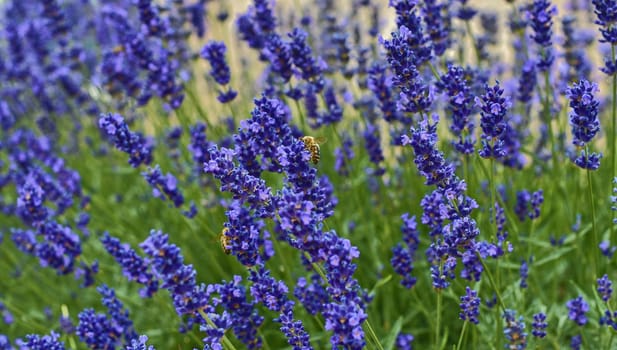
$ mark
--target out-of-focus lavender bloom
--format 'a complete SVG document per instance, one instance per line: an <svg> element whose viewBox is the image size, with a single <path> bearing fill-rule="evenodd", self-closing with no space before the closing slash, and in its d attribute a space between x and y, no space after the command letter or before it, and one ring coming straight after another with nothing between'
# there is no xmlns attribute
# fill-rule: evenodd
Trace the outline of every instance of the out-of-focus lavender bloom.
<svg viewBox="0 0 617 350"><path fill-rule="evenodd" d="M611 298L613 290L612 289L612 281L609 279L607 274L605 274L605 275L597 280L598 285L597 290L601 297L604 302L606 302Z"/></svg>
<svg viewBox="0 0 617 350"><path fill-rule="evenodd" d="M147 345L148 338L146 335L142 335L138 337L140 338L135 338L131 340L130 344L126 344L125 350L156 350L154 346L150 345Z"/></svg>
<svg viewBox="0 0 617 350"><path fill-rule="evenodd" d="M379 108L382 113L383 117L386 121L391 122L400 118L399 114L396 107L396 103L392 91L392 81L391 77L388 77L386 70L387 67L383 64L377 62L372 64L368 72L369 76L368 77L367 86L373 93L376 98Z"/></svg>
<svg viewBox="0 0 617 350"><path fill-rule="evenodd" d="M544 338L546 335L546 329L548 325L546 321L546 314L542 313L538 313L533 315L532 331L532 335L539 338Z"/></svg>
<svg viewBox="0 0 617 350"><path fill-rule="evenodd" d="M576 27L576 16L568 15L562 19L562 28L565 39L563 43L564 54L563 55L566 62L565 71L563 75L564 83L563 91L567 85L581 79L589 79L592 71L592 65L586 53L589 46L593 41L593 36L589 36L592 40L588 40L583 28Z"/></svg>
<svg viewBox="0 0 617 350"><path fill-rule="evenodd" d="M450 45L450 34L451 28L450 17L451 15L449 10L450 2L446 1L442 2L438 2L438 0L430 0L425 1L424 14L424 21L426 25L427 34L430 39L433 52L436 57L441 57Z"/></svg>
<svg viewBox="0 0 617 350"><path fill-rule="evenodd" d="M582 296L577 297L577 298L570 300L566 303L568 310L568 317L572 320L576 322L580 327L586 324L588 320L587 319L586 314L589 310L589 306L583 298Z"/></svg>
<svg viewBox="0 0 617 350"><path fill-rule="evenodd" d="M461 5L456 13L456 16L460 19L465 21L469 21L470 20L475 16L478 11L476 9L472 7L467 4L468 0L460 0L458 1L462 4Z"/></svg>
<svg viewBox="0 0 617 350"><path fill-rule="evenodd" d="M31 334L33 335L27 335L25 341L20 339L17 340L16 343L21 349L36 350L65 350L64 342L59 340L60 336L59 334L52 331L49 335L42 336ZM10 344L8 348L11 349Z"/></svg>
<svg viewBox="0 0 617 350"><path fill-rule="evenodd" d="M351 137L345 132L341 135L342 143L341 147L337 147L334 152L335 154L335 169L340 175L344 176L348 176L351 170L351 161L355 156L353 149L353 142Z"/></svg>
<svg viewBox="0 0 617 350"><path fill-rule="evenodd" d="M173 301L174 306L178 314L191 314L204 307L207 302L207 296L202 286L198 286L196 282L196 272L192 265L184 265L184 259L179 248L175 245L168 242L168 235L164 234L160 231L152 230L148 238L140 244L141 249L150 257L150 264L153 275L162 281L160 287L168 290Z"/></svg>
<svg viewBox="0 0 617 350"><path fill-rule="evenodd" d="M380 176L385 173L385 169L382 163L385 160L380 142L381 142L380 131L378 125L369 123L367 123L366 128L363 133L365 144L366 149L369 155L370 160L376 167L375 175Z"/></svg>
<svg viewBox="0 0 617 350"><path fill-rule="evenodd" d="M291 59L298 72L301 79L309 83L315 87L317 93L323 89L325 82L323 76L323 65L320 61L320 59L314 57L313 52L307 41L308 34L303 30L299 28L295 28L292 32L288 34L291 41L290 44L290 49Z"/></svg>
<svg viewBox="0 0 617 350"><path fill-rule="evenodd" d="M320 276L316 274L314 274L311 279L311 284L303 277L299 278L294 291L294 295L301 303L309 314L314 315L322 311L329 298L325 288L322 285L322 280Z"/></svg>
<svg viewBox="0 0 617 350"><path fill-rule="evenodd" d="M115 294L115 291L106 285L97 286L97 291L102 295L102 304L107 308L107 312L110 317L111 323L114 330L120 333L124 339L124 343L127 344L138 337L135 332L132 321L129 317L129 312L124 307L121 301L119 301Z"/></svg>
<svg viewBox="0 0 617 350"><path fill-rule="evenodd" d="M176 177L169 173L164 176L158 164L153 168L148 168L147 172L142 173L142 174L152 188L152 193L154 197L164 200L166 197L173 202L175 207L181 207L184 203L184 198L178 186Z"/></svg>
<svg viewBox="0 0 617 350"><path fill-rule="evenodd" d="M580 334L576 334L578 335L572 336L570 344L571 349L574 350L579 350L581 349L582 341L582 337Z"/></svg>
<svg viewBox="0 0 617 350"><path fill-rule="evenodd" d="M211 66L210 74L219 85L226 86L229 84L231 75L229 67L226 61L226 47L223 42L215 41L211 41L204 46L201 52L201 57L207 60ZM221 103L227 103L231 101L236 97L237 93L230 88L225 92L220 92L218 98Z"/></svg>
<svg viewBox="0 0 617 350"><path fill-rule="evenodd" d="M129 163L135 168L142 164L150 164L152 160L153 142L151 139L145 138L142 134L130 131L122 115L109 113L100 115L98 126L102 130L111 142L113 142L116 148L130 155Z"/></svg>
<svg viewBox="0 0 617 350"><path fill-rule="evenodd" d="M76 328L76 334L82 342L86 343L89 348L96 349L108 349L115 348L120 345L122 335L119 330L115 328L105 314L101 313L96 313L94 309L88 308L79 313L78 317L79 322Z"/></svg>
<svg viewBox="0 0 617 350"><path fill-rule="evenodd" d="M280 83L287 83L293 75L293 70L291 58L291 51L290 44L286 42L277 34L272 33L268 36L265 43L265 48L263 52L265 56L270 62L270 71L280 79Z"/></svg>
<svg viewBox="0 0 617 350"><path fill-rule="evenodd" d="M613 255L617 250L617 246L611 246L609 241L604 241L598 244L601 254L609 259L611 259Z"/></svg>
<svg viewBox="0 0 617 350"><path fill-rule="evenodd" d="M471 119L472 107L471 103L472 99L472 93L466 78L466 73L463 68L453 65L448 65L448 71L440 77L442 78L437 84L440 89L445 90L448 96L448 109L452 114L452 122L449 127L451 131L458 140L453 142L455 149L462 154L473 154L475 141L474 132L474 124Z"/></svg>
<svg viewBox="0 0 617 350"><path fill-rule="evenodd" d="M533 96L533 93L537 83L536 64L533 59L528 59L523 65L519 81L517 99L528 106Z"/></svg>
<svg viewBox="0 0 617 350"><path fill-rule="evenodd" d="M599 29L602 35L600 42L610 43L611 47L615 47L617 43L617 28L613 25L617 20L617 5L611 0L591 0L595 8L594 11L597 17L596 23L601 27ZM600 70L610 76L617 74L617 62L615 58L611 57L605 57L605 66Z"/></svg>
<svg viewBox="0 0 617 350"><path fill-rule="evenodd" d="M14 316L13 315L4 304L0 300L0 311L2 315L2 320L4 324L8 326L9 325L13 324L14 320Z"/></svg>
<svg viewBox="0 0 617 350"><path fill-rule="evenodd" d="M416 66L420 66L431 59L431 43L429 38L424 32L424 27L422 24L422 19L417 13L417 1L413 0L394 0L389 3L391 7L394 7L396 12L396 22L402 41L393 43L401 51L404 47L412 52L416 61ZM392 35L394 40L395 33Z"/></svg>
<svg viewBox="0 0 617 350"><path fill-rule="evenodd" d="M106 231L101 239L101 241L105 248L121 266L123 274L129 281L135 281L146 286L139 291L140 297L151 297L158 289L159 284L150 271L147 261L136 253L128 244L122 244L119 239L116 238L109 235Z"/></svg>
<svg viewBox="0 0 617 350"><path fill-rule="evenodd" d="M414 336L410 334L403 333L399 333L396 338L396 342L395 343L398 350L412 350L412 343L414 339Z"/></svg>
<svg viewBox="0 0 617 350"><path fill-rule="evenodd" d="M516 214L520 221L525 221L526 218L533 220L540 216L540 207L544 200L543 191L539 190L533 193L526 190L522 190L517 192L516 201L516 205L514 209Z"/></svg>
<svg viewBox="0 0 617 350"><path fill-rule="evenodd" d="M45 192L35 180L34 176L31 175L26 177L22 185L18 189L18 194L16 212L25 223L35 226L37 226L49 216L49 209L44 206L45 198Z"/></svg>
<svg viewBox="0 0 617 350"><path fill-rule="evenodd" d="M527 10L527 14L529 22L535 33L531 36L540 48L540 57L537 63L538 70L542 72L548 71L554 59L552 51L552 17L557 14L557 8L551 4L550 0L534 0Z"/></svg>
<svg viewBox="0 0 617 350"><path fill-rule="evenodd" d="M508 345L509 349L513 349L522 350L526 348L527 342L527 333L524 332L525 329L525 325L523 321L523 317L521 315L518 321L516 319L516 312L508 309L504 311L503 316L506 324L504 328L504 334L509 344Z"/></svg>

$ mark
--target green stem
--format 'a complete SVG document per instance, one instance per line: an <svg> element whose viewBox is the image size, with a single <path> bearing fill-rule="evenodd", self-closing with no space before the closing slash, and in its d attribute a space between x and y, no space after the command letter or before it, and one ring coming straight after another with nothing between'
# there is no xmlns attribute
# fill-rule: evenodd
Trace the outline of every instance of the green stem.
<svg viewBox="0 0 617 350"><path fill-rule="evenodd" d="M440 82L441 78L438 72L432 63L429 61L427 63L433 75L438 82L439 80Z"/></svg>
<svg viewBox="0 0 617 350"><path fill-rule="evenodd" d="M592 184L591 174L591 170L587 168L587 177L589 198L592 212L592 219L593 241L593 248L591 251L593 258L594 267L593 271L594 273L593 277L595 281L597 274L597 269L598 267L596 250L598 246L598 241L596 225L596 220L595 205ZM589 155L588 146L586 150L587 158Z"/></svg>
<svg viewBox="0 0 617 350"><path fill-rule="evenodd" d="M232 342L223 334L222 339L221 337L222 345L223 345L225 349L233 350L237 350L236 349ZM217 328L217 327L214 323L201 308L198 311L199 313L204 319L208 325L212 327Z"/></svg>
<svg viewBox="0 0 617 350"><path fill-rule="evenodd" d="M375 346L380 350L384 350L384 349L376 335L370 323L367 317L367 319L365 322L366 329L369 336L372 340Z"/></svg>
<svg viewBox="0 0 617 350"><path fill-rule="evenodd" d="M472 32L471 25L469 20L466 20L465 23L466 31L471 40L472 44L475 54L477 62L477 66L480 67L481 60L481 54L479 48L475 39Z"/></svg>
<svg viewBox="0 0 617 350"><path fill-rule="evenodd" d="M494 239L497 240L497 225L495 204L496 202L496 194L495 171L495 158L491 156L490 165L491 169L490 170L490 185L489 183L491 194L490 192L491 202L489 208L489 214L490 216L489 225L492 220L495 224Z"/></svg>
<svg viewBox="0 0 617 350"><path fill-rule="evenodd" d="M364 323L368 334L374 343L375 346L380 350L384 350L371 325L367 317ZM312 262L311 263L313 267L327 285L329 285L327 277L325 272L319 264ZM309 261L313 261L312 260L309 254L305 252L304 255Z"/></svg>
<svg viewBox="0 0 617 350"><path fill-rule="evenodd" d="M207 113L203 110L197 98L191 88L189 88L184 90L188 93L187 94L191 100L192 104L197 110L199 114L204 120L209 130L213 127L209 120L208 117Z"/></svg>
<svg viewBox="0 0 617 350"><path fill-rule="evenodd" d="M611 180L617 176L617 74L612 75L612 107L611 111L612 127L611 144L610 148L612 155L611 154L612 162L612 175ZM616 212L612 210L611 233L611 238L615 238L615 226L613 223L615 216ZM611 45L611 56L612 62L615 62L616 56L616 49L615 45ZM609 190L609 194L612 190L612 180L611 183L611 187Z"/></svg>
<svg viewBox="0 0 617 350"><path fill-rule="evenodd" d="M545 89L545 96L543 109L544 116L544 120L547 124L549 135L551 147L551 156L553 164L553 169L560 169L557 163L557 159L555 143L555 138L552 123L552 119L550 113L550 93L551 95L550 82L549 72L548 70L544 73Z"/></svg>
<svg viewBox="0 0 617 350"><path fill-rule="evenodd" d="M440 346L440 334L441 318L442 298L442 294L441 290L437 290L437 320L435 330L435 350L439 350ZM440 269L441 271L441 267L440 265Z"/></svg>
<svg viewBox="0 0 617 350"><path fill-rule="evenodd" d="M486 264L484 260L477 251L476 254L477 257L481 263L484 269L484 271L487 275L490 283L497 297L497 299L503 311L505 311L506 307L504 302L499 291L491 273Z"/></svg>
<svg viewBox="0 0 617 350"><path fill-rule="evenodd" d="M465 321L462 328L459 338L456 348L456 350L460 350L461 348L462 342L463 340L467 329L468 321Z"/></svg>

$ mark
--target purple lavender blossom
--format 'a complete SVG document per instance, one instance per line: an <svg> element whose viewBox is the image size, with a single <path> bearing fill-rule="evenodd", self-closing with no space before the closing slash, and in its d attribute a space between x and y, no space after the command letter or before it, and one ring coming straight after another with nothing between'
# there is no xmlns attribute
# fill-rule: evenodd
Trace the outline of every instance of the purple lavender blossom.
<svg viewBox="0 0 617 350"><path fill-rule="evenodd" d="M579 333L578 335L572 336L570 344L571 349L574 350L579 350L581 349L582 341L582 337Z"/></svg>
<svg viewBox="0 0 617 350"><path fill-rule="evenodd" d="M419 171L426 179L425 185L429 186L432 185L444 186L453 177L454 169L452 165L447 163L442 153L435 148L437 141L437 126L438 118L434 115L435 122L431 124L427 118L421 121L418 128L411 127L411 138L404 134L402 141L403 145L411 145L415 153L415 158L414 162L418 168Z"/></svg>
<svg viewBox="0 0 617 350"><path fill-rule="evenodd" d="M538 218L540 214L540 207L544 200L542 189L532 193L526 190L522 190L517 192L516 199L516 204L514 210L520 221L525 221L527 217L531 220Z"/></svg>
<svg viewBox="0 0 617 350"><path fill-rule="evenodd" d="M522 350L526 348L527 342L527 333L524 332L525 328L525 325L523 321L523 317L521 315L518 321L516 319L516 312L508 309L504 311L503 316L506 324L504 328L504 334L508 342L508 349L518 349Z"/></svg>
<svg viewBox="0 0 617 350"><path fill-rule="evenodd" d="M396 23L399 31L403 38L404 44L400 46L398 45L400 49L411 50L409 51L417 61L416 66L420 66L431 59L431 43L429 38L424 32L422 23L422 19L417 13L417 1L413 0L394 0L390 2L390 6L395 8L396 12ZM384 41L384 46L389 50L385 43ZM393 32L393 40L395 35ZM392 64L389 59L390 64Z"/></svg>
<svg viewBox="0 0 617 350"><path fill-rule="evenodd" d="M461 311L459 314L460 318L465 321L469 321L475 324L479 323L478 317L479 313L480 299L477 295L477 291L473 290L467 286L466 289L466 295L460 297L460 305Z"/></svg>
<svg viewBox="0 0 617 350"><path fill-rule="evenodd" d="M382 113L383 117L386 121L391 122L400 118L399 112L397 111L395 99L392 92L392 78L387 75L387 66L379 62L375 62L371 66L368 71L367 87L372 91L377 101L379 108Z"/></svg>
<svg viewBox="0 0 617 350"><path fill-rule="evenodd" d="M546 335L546 329L548 325L546 321L546 314L542 313L538 313L533 315L532 331L532 335L539 338L544 338Z"/></svg>
<svg viewBox="0 0 617 350"><path fill-rule="evenodd" d="M376 169L374 173L375 175L380 176L385 173L385 169L382 163L385 160L380 142L381 140L379 126L371 123L367 123L366 128L363 133L364 138L365 142L365 146L369 156L370 161L375 165Z"/></svg>
<svg viewBox="0 0 617 350"><path fill-rule="evenodd" d="M280 83L287 83L293 75L293 70L291 58L291 49L289 43L284 41L278 34L272 33L266 38L264 54L270 62L270 66L271 72L277 76L280 80Z"/></svg>
<svg viewBox="0 0 617 350"><path fill-rule="evenodd" d="M26 341L19 339L15 342L21 349L36 350L65 350L64 342L57 339L61 338L59 334L52 331L49 335L42 336L36 335L26 335ZM11 349L10 344L9 345L8 349Z"/></svg>
<svg viewBox="0 0 617 350"><path fill-rule="evenodd" d="M613 290L612 289L612 281L609 279L607 274L605 274L605 275L597 280L598 285L597 290L601 297L604 302L606 302L611 298Z"/></svg>
<svg viewBox="0 0 617 350"><path fill-rule="evenodd" d="M603 241L597 246L600 250L601 254L609 259L611 259L617 248L616 246L611 246L609 241Z"/></svg>
<svg viewBox="0 0 617 350"><path fill-rule="evenodd" d="M115 328L105 314L101 313L96 313L94 309L89 308L82 311L78 316L79 322L76 328L76 334L82 342L86 343L90 349L108 349L115 348L120 345L120 340L122 336L119 330Z"/></svg>
<svg viewBox="0 0 617 350"><path fill-rule="evenodd" d="M428 36L430 39L433 52L436 57L441 57L450 45L450 37L451 28L449 8L450 3L446 1L439 3L438 0L430 0L425 1L424 14L424 19Z"/></svg>
<svg viewBox="0 0 617 350"><path fill-rule="evenodd" d="M476 106L481 109L482 144L482 148L479 152L480 156L484 158L493 158L498 159L502 158L506 155L504 135L508 126L506 116L511 105L509 97L501 97L504 91L500 86L498 81L492 88L485 84L485 94L475 98Z"/></svg>
<svg viewBox="0 0 617 350"><path fill-rule="evenodd" d="M148 170L142 174L152 188L152 193L154 197L164 200L166 197L173 202L174 206L177 208L184 204L184 197L178 186L176 177L169 173L167 173L164 177L158 164L153 168L148 167Z"/></svg>
<svg viewBox="0 0 617 350"><path fill-rule="evenodd" d="M614 47L617 43L617 28L615 28L614 24L617 20L617 5L611 0L591 0L595 8L594 11L597 17L595 23L600 26L599 30L602 35L600 42L610 43L611 47ZM610 76L617 74L617 61L611 57L607 57L604 59L605 63L605 67L600 70Z"/></svg>
<svg viewBox="0 0 617 350"><path fill-rule="evenodd" d="M97 286L97 290L102 296L102 304L107 307L107 312L110 317L112 328L124 337L124 343L128 344L133 340L137 338L137 334L135 332L132 321L129 317L129 312L124 307L121 301L119 301L115 294L115 291L106 285Z"/></svg>
<svg viewBox="0 0 617 350"><path fill-rule="evenodd" d="M285 335L287 339L289 345L291 345L294 350L308 350L313 349L309 342L310 338L308 334L305 330L303 325L301 321L295 320L293 319L293 315L291 310L285 313L281 314L277 320L281 323L281 330Z"/></svg>
<svg viewBox="0 0 617 350"><path fill-rule="evenodd" d="M448 109L452 114L452 122L449 127L451 131L458 140L453 142L455 149L462 154L473 154L475 141L474 132L474 124L471 119L472 107L471 103L472 99L472 93L465 76L466 72L460 67L453 65L448 65L448 71L443 75L438 83L439 88L446 91L449 103Z"/></svg>
<svg viewBox="0 0 617 350"><path fill-rule="evenodd" d="M304 80L316 88L316 92L320 92L324 88L323 67L323 63L320 63L320 59L314 57L312 50L308 44L307 41L308 34L303 30L299 28L295 28L292 32L288 34L291 41L290 46L291 59L294 65L299 72L299 76Z"/></svg>
<svg viewBox="0 0 617 350"><path fill-rule="evenodd" d="M534 0L527 10L527 16L534 33L531 37L540 48L540 57L537 63L538 69L543 72L548 71L554 59L552 52L552 17L557 14L557 8L551 4L549 0Z"/></svg>
<svg viewBox="0 0 617 350"><path fill-rule="evenodd" d="M179 248L175 245L168 242L168 235L164 234L161 231L151 230L149 237L139 245L150 258L150 265L154 276L162 281L161 288L167 289L170 293L175 308L178 314L191 314L204 307L207 302L207 297L203 286L198 286L196 280L196 272L192 265L184 265L184 259Z"/></svg>
<svg viewBox="0 0 617 350"><path fill-rule="evenodd" d="M344 176L348 176L351 170L351 161L355 156L353 149L353 142L351 137L345 132L341 135L342 143L341 147L337 147L334 152L335 154L335 169L339 175Z"/></svg>
<svg viewBox="0 0 617 350"><path fill-rule="evenodd" d="M246 345L248 349L257 349L262 347L262 341L261 337L257 335L257 331L263 322L264 318L257 312L255 305L259 300L249 301L246 294L246 287L241 284L242 280L240 276L234 276L233 281L209 286L209 293L215 292L219 296L215 303L222 307L229 315L232 325L233 332L240 341Z"/></svg>
<svg viewBox="0 0 617 350"><path fill-rule="evenodd" d="M600 31L602 35L600 42L605 42L609 43L613 45L617 44L617 28L614 27L614 24L617 20L617 5L611 0L591 0L595 8L594 11L597 17L596 23L600 26Z"/></svg>
<svg viewBox="0 0 617 350"><path fill-rule="evenodd" d="M45 192L35 180L34 176L31 175L26 177L22 185L18 189L19 196L17 202L16 212L24 222L34 226L36 226L47 218L49 214L49 209L43 205L46 199Z"/></svg>
<svg viewBox="0 0 617 350"><path fill-rule="evenodd" d="M414 336L410 334L403 333L399 333L396 338L396 346L398 350L412 350L412 343L414 339Z"/></svg>
<svg viewBox="0 0 617 350"><path fill-rule="evenodd" d="M585 314L589 311L589 305L585 301L582 296L576 298L568 301L566 305L569 311L568 316L571 320L575 321L580 327L586 324L588 320Z"/></svg>
<svg viewBox="0 0 617 350"><path fill-rule="evenodd" d="M152 140L146 138L140 133L131 132L125 122L123 117L118 114L101 114L98 123L99 127L105 134L111 142L113 142L116 148L130 155L129 163L135 168L142 164L150 164L152 160L152 155L153 147Z"/></svg>
<svg viewBox="0 0 617 350"><path fill-rule="evenodd" d="M323 311L324 305L328 302L329 297L325 289L322 285L323 282L321 278L318 274L313 274L311 278L311 284L303 277L299 278L294 291L294 295L301 303L309 314L314 316Z"/></svg>
<svg viewBox="0 0 617 350"><path fill-rule="evenodd" d="M201 57L207 60L211 66L210 74L219 85L226 86L229 84L231 75L229 67L226 61L226 47L223 42L211 41L204 46L201 52ZM232 101L236 97L237 93L233 89L229 88L226 92L220 92L218 98L221 103L227 103Z"/></svg>
<svg viewBox="0 0 617 350"><path fill-rule="evenodd" d="M523 261L521 264L519 272L520 276L520 285L519 283L520 288L527 288L528 286L527 282L528 274L528 266L527 261Z"/></svg>
<svg viewBox="0 0 617 350"><path fill-rule="evenodd" d="M130 344L126 344L125 350L157 350L151 345L147 345L148 338L146 335L142 335L138 337L140 338L135 338L131 340Z"/></svg>
<svg viewBox="0 0 617 350"><path fill-rule="evenodd" d="M107 252L113 256L116 261L121 265L123 274L129 281L135 281L146 286L140 290L139 293L141 297L151 297L158 289L159 284L150 271L148 262L140 256L127 244L122 244L119 239L116 238L109 235L106 231L101 239L101 241Z"/></svg>
<svg viewBox="0 0 617 350"><path fill-rule="evenodd" d="M597 84L582 79L579 83L574 83L567 89L566 94L570 100L569 104L573 111L570 115L570 125L572 126L573 144L579 148L585 148L574 161L575 164L583 169L595 170L599 167L602 154L594 153L589 153L588 144L600 130L600 124L598 119L599 103L594 97L594 93L598 92Z"/></svg>

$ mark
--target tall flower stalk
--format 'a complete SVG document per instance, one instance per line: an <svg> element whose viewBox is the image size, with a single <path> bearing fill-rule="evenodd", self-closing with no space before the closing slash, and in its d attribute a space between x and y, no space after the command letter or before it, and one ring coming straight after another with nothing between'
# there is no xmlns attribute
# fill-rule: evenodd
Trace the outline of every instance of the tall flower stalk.
<svg viewBox="0 0 617 350"><path fill-rule="evenodd" d="M593 193L591 177L591 171L599 169L602 154L590 153L589 143L600 130L600 125L598 117L599 107L599 102L595 99L594 95L598 90L597 84L582 79L580 82L572 84L568 89L566 93L570 101L569 104L573 111L570 115L570 123L572 127L573 143L578 149L582 149L579 154L573 161L579 167L586 170L587 174L588 192L592 211L593 245L594 248L598 246L594 197ZM594 273L597 273L597 262L596 254L592 254L594 262Z"/></svg>
<svg viewBox="0 0 617 350"><path fill-rule="evenodd" d="M616 48L617 42L617 9L617 3L613 0L591 0L595 8L594 11L597 17L596 23L600 26L599 30L602 36L600 43L609 43L611 47L611 53L609 58L605 58L605 66L601 69L603 73L612 77L611 116L611 126L610 145L611 159L612 179L617 175L617 56ZM614 237L615 231L614 223L611 227L611 237ZM614 210L612 214L613 221L616 219Z"/></svg>

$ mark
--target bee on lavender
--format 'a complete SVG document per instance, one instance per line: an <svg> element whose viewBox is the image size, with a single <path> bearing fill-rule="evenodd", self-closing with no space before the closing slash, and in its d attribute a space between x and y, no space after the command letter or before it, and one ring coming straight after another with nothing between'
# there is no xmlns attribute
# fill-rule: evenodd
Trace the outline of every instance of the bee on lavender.
<svg viewBox="0 0 617 350"><path fill-rule="evenodd" d="M229 230L226 226L221 232L219 235L219 241L221 245L221 247L224 253L229 255L231 252L231 248L230 250L231 244L231 238L226 234Z"/></svg>
<svg viewBox="0 0 617 350"><path fill-rule="evenodd" d="M328 140L324 137L320 137L304 136L300 138L304 143L306 149L311 155L310 161L314 164L318 164L320 160L320 145L325 143Z"/></svg>

